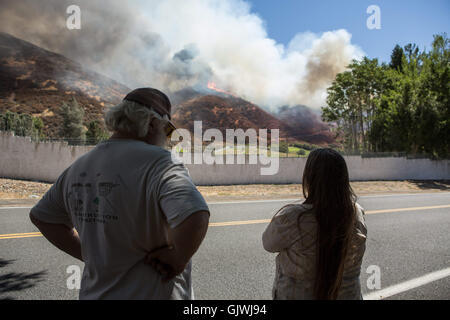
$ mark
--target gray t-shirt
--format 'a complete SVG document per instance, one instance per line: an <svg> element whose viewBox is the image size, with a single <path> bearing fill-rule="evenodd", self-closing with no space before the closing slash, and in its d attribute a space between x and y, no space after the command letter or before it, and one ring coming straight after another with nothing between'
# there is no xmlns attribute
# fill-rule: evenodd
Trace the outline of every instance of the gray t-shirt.
<svg viewBox="0 0 450 320"><path fill-rule="evenodd" d="M43 222L64 224L77 230L81 240L82 256L85 263L79 295L80 299L193 299L190 261L183 273L167 283L162 283L162 277L149 265L144 263L144 259L149 251L168 244L167 227L174 228L195 212L203 210L210 212L207 204L193 183L185 166L181 163L173 163L170 151L136 140L113 139L103 142L77 160L59 176L57 180L43 197L31 210L32 215Z"/></svg>

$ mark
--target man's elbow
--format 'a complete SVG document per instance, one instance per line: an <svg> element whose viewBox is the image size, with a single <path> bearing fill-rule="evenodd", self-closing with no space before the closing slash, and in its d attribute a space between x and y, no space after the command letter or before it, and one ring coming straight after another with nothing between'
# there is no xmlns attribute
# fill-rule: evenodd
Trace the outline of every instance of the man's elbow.
<svg viewBox="0 0 450 320"><path fill-rule="evenodd" d="M201 219L200 223L203 228L206 229L207 229L209 225L210 213L207 211L202 211L202 214L200 215Z"/></svg>
<svg viewBox="0 0 450 320"><path fill-rule="evenodd" d="M48 224L44 222L35 217L32 213L32 211L30 211L29 216L30 220L33 224L35 226L40 230L46 226Z"/></svg>
<svg viewBox="0 0 450 320"><path fill-rule="evenodd" d="M200 211L195 213L195 215L193 223L195 225L194 229L199 237L203 238L206 234L209 226L209 221L210 215L208 211Z"/></svg>
<svg viewBox="0 0 450 320"><path fill-rule="evenodd" d="M40 221L33 216L32 211L30 211L29 216L30 220L33 224L34 225L37 227L38 227Z"/></svg>

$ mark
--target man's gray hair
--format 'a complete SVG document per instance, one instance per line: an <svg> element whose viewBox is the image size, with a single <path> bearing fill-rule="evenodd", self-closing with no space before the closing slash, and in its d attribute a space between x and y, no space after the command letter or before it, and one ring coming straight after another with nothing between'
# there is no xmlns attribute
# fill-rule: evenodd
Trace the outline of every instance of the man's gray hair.
<svg viewBox="0 0 450 320"><path fill-rule="evenodd" d="M105 123L107 128L111 131L131 134L141 138L146 136L148 132L148 127L151 120L155 118L162 119L154 110L132 101L124 100L122 102L108 109L105 114Z"/></svg>

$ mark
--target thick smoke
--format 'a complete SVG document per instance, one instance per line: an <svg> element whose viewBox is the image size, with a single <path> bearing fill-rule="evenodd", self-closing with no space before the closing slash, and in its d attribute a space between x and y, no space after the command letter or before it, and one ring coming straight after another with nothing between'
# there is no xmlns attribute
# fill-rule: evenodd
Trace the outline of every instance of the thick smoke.
<svg viewBox="0 0 450 320"><path fill-rule="evenodd" d="M316 107L323 105L327 86L331 83L337 73L343 71L352 59L362 56L361 50L351 44L351 36L346 30L335 30L318 35L310 33L301 33L295 36L287 47L277 43L268 37L263 20L251 12L250 6L242 0L192 0L188 1L170 0L127 1L111 0L94 1L84 0L18 0L12 1L0 0L0 30L64 55L131 87L150 86L173 92L187 87L203 89L210 80L218 87L233 93L262 106L275 109L279 106L301 104ZM66 25L66 8L74 3L81 8L81 30L67 30Z"/></svg>

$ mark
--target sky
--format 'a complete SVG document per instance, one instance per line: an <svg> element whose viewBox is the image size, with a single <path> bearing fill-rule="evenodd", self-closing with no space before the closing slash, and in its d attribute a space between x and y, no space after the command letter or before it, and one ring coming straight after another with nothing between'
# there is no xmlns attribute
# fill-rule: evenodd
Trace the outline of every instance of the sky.
<svg viewBox="0 0 450 320"><path fill-rule="evenodd" d="M416 43L421 49L430 48L434 34L439 34L445 32L450 36L450 0L318 0L314 1L306 0L250 0L251 12L257 14L265 23L268 36L278 42L287 45L297 33L310 31L318 34L327 31L345 28L352 36L352 43L359 46L369 58L377 58L382 61L389 62L392 50L396 44L403 46L409 43ZM370 5L377 5L381 12L381 29L369 30L365 24L370 15L366 11Z"/></svg>

